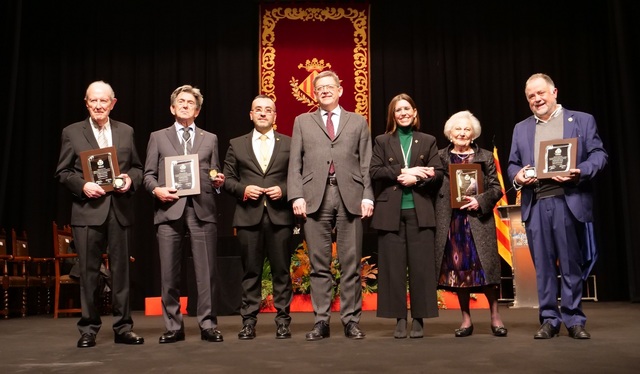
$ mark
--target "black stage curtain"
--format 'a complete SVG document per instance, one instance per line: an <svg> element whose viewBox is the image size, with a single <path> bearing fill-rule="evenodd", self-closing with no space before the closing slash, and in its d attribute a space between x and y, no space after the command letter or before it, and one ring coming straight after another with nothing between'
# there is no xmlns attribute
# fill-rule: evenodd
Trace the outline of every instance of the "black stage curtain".
<svg viewBox="0 0 640 374"><path fill-rule="evenodd" d="M513 125L531 114L523 93L525 80L534 72L549 73L559 89L559 102L568 108L594 113L611 162L596 184L596 229L601 254L596 269L599 299L640 301L640 257L633 236L635 214L640 204L632 186L639 186L637 167L640 161L637 151L639 84L635 51L640 43L640 33L635 17L640 13L640 3L631 0L555 1L541 0L534 5L500 1L437 1L405 2L372 0L371 5L371 125L373 137L384 132L387 102L398 92L407 92L415 98L423 121L423 131L436 135L441 146L447 145L442 130L445 120L456 111L468 109L479 118L484 128L478 143L489 150L496 144L503 170L506 169ZM111 117L134 126L139 154L144 159L149 133L172 124L168 98L175 87L189 83L202 89L206 101L196 124L219 135L220 157L224 157L230 139L249 131L252 126L248 114L252 98L258 93L259 0L226 2L219 5L206 1L167 4L147 0L100 3L80 1L44 2L29 0L7 0L0 5L3 23L1 87L2 137L0 141L0 227L27 230L33 254L51 256L51 221L69 223L70 194L53 179L62 127L88 116L82 99L87 85L98 78L113 84L118 101ZM133 266L134 306L140 309L146 296L160 295L158 263L152 219L152 199L148 193L139 190ZM219 198L220 237L232 237L233 200L223 193ZM322 38L322 29L308 38ZM315 0L299 4L324 5ZM508 201L515 201L512 190Z"/></svg>

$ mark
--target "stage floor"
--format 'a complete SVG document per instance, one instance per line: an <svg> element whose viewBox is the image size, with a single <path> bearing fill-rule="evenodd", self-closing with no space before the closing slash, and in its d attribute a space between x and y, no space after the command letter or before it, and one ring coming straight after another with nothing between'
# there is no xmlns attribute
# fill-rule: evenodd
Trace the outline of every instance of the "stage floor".
<svg viewBox="0 0 640 374"><path fill-rule="evenodd" d="M219 316L219 327L226 341L220 343L201 342L195 317L185 317L186 341L170 344L158 345L158 338L164 331L162 316L145 316L141 310L134 313L135 331L146 339L146 344L139 346L114 345L110 315L103 318L103 329L98 336L96 347L84 349L75 348L79 335L76 328L77 317L63 317L55 320L50 316L15 317L0 321L0 370L4 373L162 373L166 372L243 373L427 373L432 374L457 372L486 373L636 373L640 364L640 304L617 302L584 302L584 309L589 319L587 327L593 339L580 341L569 338L566 329L562 329L560 337L549 340L533 340L538 325L537 309L501 307L502 318L509 331L508 338L491 336L488 310L472 310L475 330L473 336L455 339L453 332L460 324L460 310L441 310L438 318L425 320L425 337L421 339L393 339L395 320L377 318L374 311L364 311L360 326L367 334L366 339L355 341L345 338L338 313L332 313L331 338L316 342L305 342L304 335L313 326L313 313L301 312L292 314L292 339L275 340L274 313L264 313L259 316L256 339L242 342L236 338L242 323L239 316Z"/></svg>

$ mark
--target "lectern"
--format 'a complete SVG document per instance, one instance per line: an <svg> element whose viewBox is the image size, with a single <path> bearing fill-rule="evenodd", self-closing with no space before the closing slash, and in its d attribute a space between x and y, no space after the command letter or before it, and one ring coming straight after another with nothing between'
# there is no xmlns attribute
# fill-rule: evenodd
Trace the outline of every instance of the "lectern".
<svg viewBox="0 0 640 374"><path fill-rule="evenodd" d="M538 308L538 302L536 275L527 240L525 229L521 219L521 209L520 205L507 205L498 207L499 212L502 219L508 221L510 235L511 239L512 267L514 291L514 301L512 307L516 308L529 307Z"/></svg>

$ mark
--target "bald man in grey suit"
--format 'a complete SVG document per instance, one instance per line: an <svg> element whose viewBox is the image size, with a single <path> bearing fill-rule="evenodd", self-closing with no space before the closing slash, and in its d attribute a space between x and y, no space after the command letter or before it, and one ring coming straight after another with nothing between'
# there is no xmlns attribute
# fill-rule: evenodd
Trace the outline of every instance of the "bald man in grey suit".
<svg viewBox="0 0 640 374"><path fill-rule="evenodd" d="M362 309L362 292L360 278L360 263L362 256L363 225L361 220L372 216L374 196L369 173L369 165L372 153L371 137L366 119L360 115L344 110L339 104L339 99L343 92L339 78L333 71L323 71L314 78L313 86L320 107L317 111L300 115L294 120L287 186L289 199L292 203L294 215L304 220L304 235L308 246L311 269L311 295L315 319L315 326L306 336L308 342L330 337L330 316L332 279L331 266L332 244L332 229L336 229L338 258L341 266L340 291L340 314L346 338L361 339L366 336L359 326Z"/></svg>

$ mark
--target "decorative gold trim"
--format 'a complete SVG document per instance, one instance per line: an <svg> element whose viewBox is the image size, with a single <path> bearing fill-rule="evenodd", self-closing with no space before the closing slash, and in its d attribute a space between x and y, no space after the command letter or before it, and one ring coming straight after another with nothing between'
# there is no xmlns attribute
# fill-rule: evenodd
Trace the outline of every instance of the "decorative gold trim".
<svg viewBox="0 0 640 374"><path fill-rule="evenodd" d="M260 72L261 92L276 101L275 86L275 79L276 51L274 45L276 24L282 19L309 21L315 21L338 20L346 17L352 22L354 29L353 37L355 42L353 59L354 69L355 111L369 120L369 73L368 69L369 63L368 36L368 11L351 8L338 8L334 7L318 8L290 8L278 7L262 12L261 35L261 53ZM290 84L293 89L293 93L297 100L308 104L309 98L298 89L298 81L292 77Z"/></svg>

